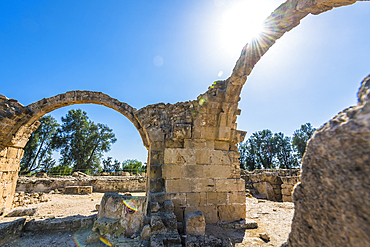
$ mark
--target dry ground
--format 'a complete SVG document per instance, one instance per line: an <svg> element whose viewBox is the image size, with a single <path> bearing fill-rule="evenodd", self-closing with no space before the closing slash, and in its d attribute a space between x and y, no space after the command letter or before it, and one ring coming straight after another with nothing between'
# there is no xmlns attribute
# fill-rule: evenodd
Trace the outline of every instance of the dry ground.
<svg viewBox="0 0 370 247"><path fill-rule="evenodd" d="M237 247L252 246L280 246L288 237L289 232L294 211L294 207L293 203L288 203L274 202L252 198L246 198L247 207L246 216L247 221L255 220L258 224L258 229L246 230L227 229L217 225L208 225L206 229L206 233L216 236L227 236L231 238ZM30 205L27 207L38 207L38 216L32 218L39 219L43 219L51 217L63 217L73 215L90 215L98 213L95 208L96 204L100 204L100 201L104 193L94 193L90 195L75 195L53 194L49 202ZM25 246L29 247L50 246L82 246L75 243L73 232L56 232L52 233L25 234L21 238L12 240L4 246ZM271 240L266 242L259 238L259 233L267 233ZM8 221L12 218L2 218L0 222ZM105 246L102 243L95 246ZM144 195L142 194L132 193L134 195ZM87 233L82 233L81 236Z"/></svg>

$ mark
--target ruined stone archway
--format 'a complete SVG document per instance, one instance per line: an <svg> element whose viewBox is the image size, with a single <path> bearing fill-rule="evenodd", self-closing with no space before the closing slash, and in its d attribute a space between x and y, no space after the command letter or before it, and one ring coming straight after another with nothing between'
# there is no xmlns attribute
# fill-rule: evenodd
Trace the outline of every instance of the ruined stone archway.
<svg viewBox="0 0 370 247"><path fill-rule="evenodd" d="M21 120L19 121L18 128L13 129L11 139L9 142L18 147L24 147L24 142L33 131L34 127L38 126L37 121L44 115L54 110L65 106L79 104L85 104L89 103L101 105L114 109L128 118L134 125L139 132L144 146L147 148L149 147L149 140L146 132L139 120L137 118L135 112L137 110L126 103L120 101L100 92L82 91L71 91L52 97L43 99L27 106L31 113L27 115Z"/></svg>
<svg viewBox="0 0 370 247"><path fill-rule="evenodd" d="M0 121L1 128L0 133L0 155L1 159L0 166L0 184L1 184L0 207L3 206L10 208L12 200L12 195L14 192L18 175L20 161L23 155L23 147L27 144L29 136L35 131L40 124L38 120L47 113L59 108L70 105L91 103L105 106L113 109L124 115L134 124L140 135L144 146L148 149L150 145L148 134L135 113L136 109L105 94L100 92L82 91L71 91L56 96L40 100L25 107L14 100L8 99L4 96L0 97L3 106L2 113L2 117Z"/></svg>
<svg viewBox="0 0 370 247"><path fill-rule="evenodd" d="M150 105L132 113L147 137L149 153L148 172L148 189L152 212L158 211L164 201L170 199L175 203L175 215L181 222L182 218L181 206L185 206L187 211L202 210L208 223L237 220L243 217L245 207L243 182L240 178L238 155L236 144L244 140L245 132L237 130L236 119L240 112L238 105L242 88L253 67L274 43L285 33L296 27L303 18L309 14L318 14L339 6L353 4L357 0L288 0L275 10L266 20L266 32L258 39L245 46L232 74L227 80L218 82L210 87L208 91L200 95L197 100L173 104L161 104ZM323 147L316 145L326 139L327 145L341 149L336 138L330 139L327 134L315 135L316 140L309 143L307 147L307 153L313 152L305 157L303 163L302 183L294 194L297 207L288 246L307 246L334 245L332 241L337 241L339 247L349 242L359 246L363 243L369 243L368 236L353 234L358 231L362 234L361 227L370 227L366 221L360 225L355 220L361 216L355 214L356 209L370 207L368 201L348 209L352 214L350 219L334 222L341 227L335 228L330 223L331 218L316 220L324 209L337 210L335 203L343 205L343 201L326 197L337 193L332 185L337 178L330 178L327 172L330 168L324 167L322 171L308 176L315 166L315 161L328 159L330 155L323 151ZM24 107L15 101L0 97L3 104L1 110L4 117L0 119L0 124L3 130L0 134L0 165L9 171L11 164L18 163L23 154L21 148L28 133L22 126L26 124L30 130L38 126L32 118L33 111L38 112L37 107ZM368 153L367 140L362 138L367 136L369 114L367 101L369 84L365 82L360 98L360 104L353 110L345 111L321 130L344 132L358 129L361 133L354 143L358 140L365 144L364 149ZM312 192L313 188L321 178L325 189L320 202L304 201L305 192ZM349 153L341 157L350 160L354 168L359 167L369 178L368 169L365 165L366 157L353 160ZM15 181L4 184L1 198L9 196L12 192ZM350 229L346 238L334 238L340 229ZM356 186L361 195L369 196L366 187ZM342 170L341 176L346 175L353 167ZM53 106L46 102L45 109L52 110ZM13 181L8 172L4 181ZM365 183L364 178L360 177L356 182ZM7 205L4 201L0 201L0 206ZM340 159L334 167L341 166ZM368 213L361 211L366 219ZM326 231L320 231L324 225ZM312 193L312 198L319 195ZM325 203L330 206L325 208ZM311 210L312 214L306 213Z"/></svg>

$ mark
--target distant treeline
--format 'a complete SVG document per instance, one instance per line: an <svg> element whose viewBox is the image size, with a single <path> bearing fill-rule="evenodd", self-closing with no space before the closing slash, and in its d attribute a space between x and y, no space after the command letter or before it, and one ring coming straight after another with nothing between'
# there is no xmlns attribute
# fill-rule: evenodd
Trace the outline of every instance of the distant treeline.
<svg viewBox="0 0 370 247"><path fill-rule="evenodd" d="M312 127L311 123L306 123L294 132L292 138L285 136L281 132L273 134L270 130L267 129L253 133L249 138L249 139L239 145L240 159L240 165L242 169L250 170L259 169L270 169L277 168L286 169L299 168L301 160L305 151L307 141L308 141L316 129Z"/></svg>

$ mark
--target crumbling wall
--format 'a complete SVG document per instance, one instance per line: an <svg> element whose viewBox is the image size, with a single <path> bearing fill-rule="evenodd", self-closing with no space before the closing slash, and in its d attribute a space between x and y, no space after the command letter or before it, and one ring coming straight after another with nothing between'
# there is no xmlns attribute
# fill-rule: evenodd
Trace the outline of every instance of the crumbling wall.
<svg viewBox="0 0 370 247"><path fill-rule="evenodd" d="M292 194L294 185L300 181L300 175L301 171L298 169L257 169L252 171L241 170L241 178L245 179L245 184L246 192L258 198L262 198L274 201L292 202Z"/></svg>
<svg viewBox="0 0 370 247"><path fill-rule="evenodd" d="M197 100L180 103L151 105L139 110L136 114L145 127L151 144L149 149L150 163L148 170L149 177L148 190L151 202L161 204L167 200L172 200L174 204L174 211L179 221L183 221L183 209L186 213L198 210L203 212L207 223L238 220L245 217L245 206L244 183L240 178L240 171L236 144L244 139L245 132L236 130L236 115L240 113L235 103L223 102L224 95L223 82L216 82L212 87L212 93L200 95Z"/></svg>

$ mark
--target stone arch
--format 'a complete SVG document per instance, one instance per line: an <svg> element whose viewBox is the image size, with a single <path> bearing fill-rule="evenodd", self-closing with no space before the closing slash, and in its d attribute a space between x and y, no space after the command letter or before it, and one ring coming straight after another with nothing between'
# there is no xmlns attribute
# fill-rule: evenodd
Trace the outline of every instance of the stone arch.
<svg viewBox="0 0 370 247"><path fill-rule="evenodd" d="M145 147L149 150L150 144L149 137L146 130L141 121L137 116L136 109L129 105L100 92L82 91L71 91L51 97L42 99L25 107L14 99L9 99L0 94L0 174L0 210L2 206L9 210L12 205L13 196L17 182L20 161L23 156L23 149L27 143L30 136L37 128L40 124L39 119L44 115L54 110L65 106L77 104L84 104L89 103L101 105L114 109L128 118L134 125L139 132Z"/></svg>
<svg viewBox="0 0 370 247"><path fill-rule="evenodd" d="M149 148L149 139L146 131L137 117L135 113L136 109L127 104L100 92L84 91L70 91L49 98L45 98L29 105L26 107L30 110L30 114L28 114L24 117L13 131L12 142L13 146L24 147L28 140L29 135L38 127L38 120L44 115L56 109L70 105L91 103L105 106L115 110L127 117L134 125L138 131L141 137L144 147Z"/></svg>

